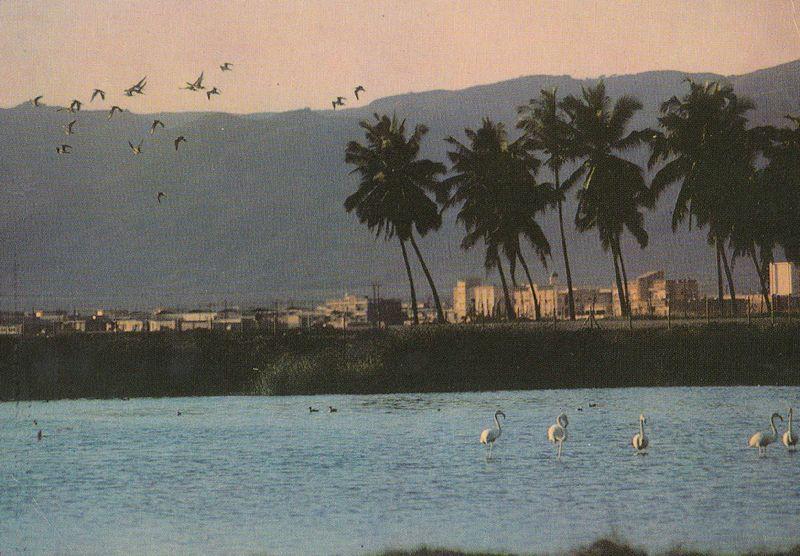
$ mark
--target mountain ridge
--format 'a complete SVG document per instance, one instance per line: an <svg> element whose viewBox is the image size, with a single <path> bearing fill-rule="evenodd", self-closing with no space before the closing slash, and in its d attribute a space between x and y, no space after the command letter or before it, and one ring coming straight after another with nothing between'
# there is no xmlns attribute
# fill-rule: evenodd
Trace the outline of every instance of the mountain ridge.
<svg viewBox="0 0 800 556"><path fill-rule="evenodd" d="M398 246L377 241L341 205L357 183L343 160L346 141L364 139L357 122L377 112L393 113L429 127L422 155L445 161L447 135L462 136L464 127L477 127L484 116L505 122L513 135L517 106L536 96L541 88L558 85L560 95L573 94L597 79L534 75L456 90L423 91L375 99L368 104L333 112L307 109L247 114L216 112L123 113L109 120L102 109L65 114L24 104L0 110L0 123L7 139L0 165L0 309L12 307L14 251L17 259L20 302L24 307L141 306L231 301L252 305L278 299L319 299L349 291L368 293L370 282L381 282L385 294L408 297ZM685 90L682 78L730 80L739 94L754 98L758 109L750 121L782 125L784 115L800 109L800 59L750 73L731 76L674 71L658 71L604 77L611 97L626 93L639 97L645 107L632 123L632 128L655 126L659 103ZM652 244L642 252L629 241L624 244L630 277L653 268L664 268L670 276L696 276L709 293L715 286L714 261L703 232L670 229L674 187L645 218ZM420 241L442 296L447 299L456 278L483 274L481 252L463 253L458 247L463 233L448 212L441 230ZM595 233L578 234L573 230L574 194L569 192L565 212L575 284L611 284L611 257L601 251ZM554 253L549 269L535 268L535 280L543 284L553 268L563 275L555 214L551 211L542 220ZM744 260L736 266L738 289L755 291L755 275ZM54 148L65 141L75 146L73 155L58 156ZM144 139L143 155L133 156L126 142ZM60 126L77 117L77 135L65 136ZM156 116L168 126L149 136L149 125ZM415 268L417 286L425 298L428 289L419 269ZM179 133L189 139L176 154L171 142ZM168 194L160 206L154 198L157 190ZM644 162L646 152L631 153L636 162Z"/></svg>

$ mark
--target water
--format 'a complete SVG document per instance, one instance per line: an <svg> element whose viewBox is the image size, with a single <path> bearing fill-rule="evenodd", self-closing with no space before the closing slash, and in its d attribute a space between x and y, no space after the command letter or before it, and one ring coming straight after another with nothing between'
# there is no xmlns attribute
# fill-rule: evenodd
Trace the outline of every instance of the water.
<svg viewBox="0 0 800 556"><path fill-rule="evenodd" d="M568 549L615 531L637 545L659 550L675 545L731 551L762 547L781 548L800 542L800 456L773 444L764 459L745 446L750 433L767 428L773 410L785 415L790 403L800 410L800 387L579 390L412 395L297 397L245 397L68 401L0 404L0 547L3 555L21 552L100 553L185 553L354 554L425 543L477 550L552 551ZM509 416L490 462L477 437L499 407ZM545 432L562 408L570 414L569 439L559 462ZM629 444L641 411L647 414L651 447L647 456L636 456ZM328 404L338 407L337 414L324 411ZM309 404L324 410L310 415ZM36 442L39 427L46 437Z"/></svg>

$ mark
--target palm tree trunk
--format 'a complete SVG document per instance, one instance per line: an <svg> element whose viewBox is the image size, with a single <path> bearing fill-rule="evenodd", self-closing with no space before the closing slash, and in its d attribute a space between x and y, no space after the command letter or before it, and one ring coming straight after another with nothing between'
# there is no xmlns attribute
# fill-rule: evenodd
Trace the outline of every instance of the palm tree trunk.
<svg viewBox="0 0 800 556"><path fill-rule="evenodd" d="M621 251L621 245L617 237L617 254L619 261L621 269L625 294L626 303L627 307L627 311L630 316L631 313L631 309L628 282L624 261Z"/></svg>
<svg viewBox="0 0 800 556"><path fill-rule="evenodd" d="M523 268L529 283L531 289L533 301L534 302L535 320L539 321L541 317L540 311L540 307L539 303L532 279L527 265L521 253L522 252L518 252L518 257Z"/></svg>
<svg viewBox="0 0 800 556"><path fill-rule="evenodd" d="M415 251L422 268L430 287L434 300L435 305L437 312L437 321L444 324L446 321L443 311L439 296L431 275L424 260L416 242L412 231L409 237L412 245Z"/></svg>
<svg viewBox="0 0 800 556"><path fill-rule="evenodd" d="M562 209L562 203L560 198L557 203L562 249L565 267L566 276L568 291L568 302L569 316L571 320L576 320L575 307L572 280L564 228ZM556 190L560 192L560 184L559 171L557 168L554 172Z"/></svg>
<svg viewBox="0 0 800 556"><path fill-rule="evenodd" d="M417 300L413 278L404 241L400 238L399 240L401 247L410 286L411 304L412 304L413 322L417 326L419 323Z"/></svg>
<svg viewBox="0 0 800 556"><path fill-rule="evenodd" d="M720 242L720 249L722 261L729 287L729 297L731 301L731 313L733 317L737 317L736 297L733 279L731 269L729 265L727 255L723 244Z"/></svg>
<svg viewBox="0 0 800 556"><path fill-rule="evenodd" d="M624 293L620 271L617 259L617 252L616 247L613 243L611 247L612 251L612 255L615 273L616 282L619 300L620 300L621 316L625 317L627 315L626 311L626 307L627 307Z"/></svg>
<svg viewBox="0 0 800 556"><path fill-rule="evenodd" d="M515 313L509 295L508 287L502 265L501 259L499 255L498 255L496 260L500 277L503 290L506 308L507 320L515 320Z"/></svg>
<svg viewBox="0 0 800 556"><path fill-rule="evenodd" d="M719 316L724 319L724 297L722 275L721 262L721 258L719 244L719 240L715 239L716 250L716 254L718 291L718 300Z"/></svg>
<svg viewBox="0 0 800 556"><path fill-rule="evenodd" d="M750 250L751 259L756 269L758 276L760 284L761 292L768 312L772 311L769 297L769 294L764 275L762 271L763 265L759 265L758 260L756 254L755 245L753 245Z"/></svg>

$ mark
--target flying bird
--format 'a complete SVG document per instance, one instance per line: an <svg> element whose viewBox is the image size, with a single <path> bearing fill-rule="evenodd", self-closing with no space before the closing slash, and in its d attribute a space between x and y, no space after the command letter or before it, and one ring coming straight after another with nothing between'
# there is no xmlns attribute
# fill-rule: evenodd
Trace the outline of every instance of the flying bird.
<svg viewBox="0 0 800 556"><path fill-rule="evenodd" d="M129 141L128 143L134 155L138 155L141 154L142 150L141 148L143 143L143 139L138 145L134 145Z"/></svg>
<svg viewBox="0 0 800 556"><path fill-rule="evenodd" d="M60 107L55 111L67 111L71 113L74 113L80 110L82 104L78 99L73 99L68 107Z"/></svg>
<svg viewBox="0 0 800 556"><path fill-rule="evenodd" d="M166 197L165 193L159 191L157 194L157 200L160 205L161 203L161 199L165 197ZM180 413L177 414L180 415Z"/></svg>
<svg viewBox="0 0 800 556"><path fill-rule="evenodd" d="M187 141L184 136L178 136L174 141L174 146L176 151L178 151L179 145L182 142L187 142Z"/></svg>
<svg viewBox="0 0 800 556"><path fill-rule="evenodd" d="M187 83L187 84L191 90L201 90L206 88L202 85L203 78L204 76L204 72L201 72L200 76L192 83Z"/></svg>
<svg viewBox="0 0 800 556"><path fill-rule="evenodd" d="M332 101L333 109L335 110L337 105L340 106L344 106L344 100L346 100L346 97L343 97L339 96L334 100Z"/></svg>
<svg viewBox="0 0 800 556"><path fill-rule="evenodd" d="M494 417L495 427L484 429L480 435L480 443L489 446L489 449L487 459L491 457L493 446L496 440L499 439L502 433L501 425L498 419L498 416L502 416L505 420L506 416L501 410L496 410Z"/></svg>
<svg viewBox="0 0 800 556"><path fill-rule="evenodd" d="M221 71L232 71L233 64L229 62L224 62L220 67Z"/></svg>
<svg viewBox="0 0 800 556"><path fill-rule="evenodd" d="M105 91L98 89L94 89L90 99L90 103L91 102L95 99L95 97L99 95L103 101L104 99L105 101Z"/></svg>
<svg viewBox="0 0 800 556"><path fill-rule="evenodd" d="M639 429L639 433L635 434L632 439L632 446L636 449L638 453L642 453L648 447L649 441L647 437L644 432L644 424L647 422L645 417L642 413L639 418L640 425Z"/></svg>
<svg viewBox="0 0 800 556"><path fill-rule="evenodd" d="M112 118L115 112L123 112L123 109L118 106L114 105L113 105L110 110L108 117L109 121Z"/></svg>
<svg viewBox="0 0 800 556"><path fill-rule="evenodd" d="M150 129L150 135L154 134L155 130L156 130L157 126L162 126L160 127L164 128L164 123L157 119L153 121L153 122Z"/></svg>
<svg viewBox="0 0 800 556"><path fill-rule="evenodd" d="M785 446L791 450L795 449L798 443L798 435L794 433L792 428L793 420L793 411L791 406L788 411L788 428L786 432L782 435L782 441Z"/></svg>
<svg viewBox="0 0 800 556"><path fill-rule="evenodd" d="M771 432L767 431L758 432L751 436L748 443L749 447L757 447L759 455L766 455L766 450L768 445L776 441L777 435L778 435L776 426L774 420L775 418L784 419L777 413L773 413L770 418Z"/></svg>
<svg viewBox="0 0 800 556"><path fill-rule="evenodd" d="M365 92L365 90L363 86L362 85L358 85L354 90L354 93L357 100L359 100L359 92Z"/></svg>
<svg viewBox="0 0 800 556"><path fill-rule="evenodd" d="M61 146L56 147L56 152L59 154L70 154L72 149L71 145L65 144L59 145Z"/></svg>
<svg viewBox="0 0 800 556"><path fill-rule="evenodd" d="M217 87L212 87L212 89L206 92L208 100L210 100L211 95L220 95L221 91L218 90Z"/></svg>
<svg viewBox="0 0 800 556"><path fill-rule="evenodd" d="M40 102L43 97L43 95L38 95L40 96L37 96L31 101L33 105L37 107L41 105L41 102Z"/></svg>
<svg viewBox="0 0 800 556"><path fill-rule="evenodd" d="M144 94L143 90L146 85L147 76L145 76L136 84L127 89L124 90L125 95L131 97L135 94Z"/></svg>
<svg viewBox="0 0 800 556"><path fill-rule="evenodd" d="M63 126L66 135L70 135L73 134L73 127L77 122L77 120L73 120Z"/></svg>
<svg viewBox="0 0 800 556"><path fill-rule="evenodd" d="M567 439L567 433L568 419L566 413L562 413L556 418L556 423L548 428L547 437L550 442L558 445L558 450L557 457L560 459L563 444Z"/></svg>

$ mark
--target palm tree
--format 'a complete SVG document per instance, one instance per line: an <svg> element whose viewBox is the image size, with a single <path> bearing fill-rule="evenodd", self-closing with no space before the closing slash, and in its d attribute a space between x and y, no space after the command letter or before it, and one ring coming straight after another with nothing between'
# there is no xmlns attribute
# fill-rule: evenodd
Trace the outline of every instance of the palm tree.
<svg viewBox="0 0 800 556"><path fill-rule="evenodd" d="M777 243L783 247L786 257L796 262L800 262L800 117L786 116L794 127L770 128L766 130L767 140L763 150L768 163L762 174L764 184L768 184L775 190L772 197L775 205L774 221Z"/></svg>
<svg viewBox="0 0 800 556"><path fill-rule="evenodd" d="M755 268L759 281L761 292L767 311L771 310L768 282L769 265L774 259L773 254L780 231L777 225L780 205L783 201L775 182L764 169L753 173L750 179L740 185L736 192L736 212L737 216L732 225L729 242L733 250L733 261L740 257L749 257Z"/></svg>
<svg viewBox="0 0 800 556"><path fill-rule="evenodd" d="M651 169L657 162L666 162L654 177L651 188L655 197L673 183L680 183L680 189L673 212L672 222L673 230L687 217L690 229L693 217L698 227L709 226L708 240L716 249L720 311L723 312L721 267L726 271L733 314L736 314L735 289L725 247L736 218L736 191L753 173L753 158L752 143L747 138L746 113L753 109L753 103L747 99L737 97L732 86L711 82L700 84L687 79L690 91L680 99L673 97L662 104L659 122L663 132L653 134L650 139L652 152L649 163Z"/></svg>
<svg viewBox="0 0 800 556"><path fill-rule="evenodd" d="M560 234L568 291L568 308L570 320L575 320L575 306L571 271L564 228L562 201L566 191L560 180L560 170L569 157L570 136L571 128L565 120L559 107L557 97L557 87L550 90L542 90L538 99L531 99L528 104L518 107L519 120L516 127L524 130L530 150L543 152L546 157L545 164L552 172L555 190L558 194L556 202L558 211Z"/></svg>
<svg viewBox="0 0 800 556"><path fill-rule="evenodd" d="M454 174L442 183L451 192L443 210L453 206L461 206L456 220L464 224L466 232L461 248L469 249L482 240L486 246L485 267L489 270L497 267L503 289L507 316L512 320L515 316L500 255L504 254L509 262L512 279L517 261L523 266L532 293L536 320L541 317L539 303L529 268L523 254L520 238L527 239L544 265L550 252L550 245L534 216L555 201L555 192L546 186L537 184L534 176L541 163L527 152L524 139L509 143L503 124L484 119L481 128L476 131L469 129L464 130L471 145L465 145L451 136L445 140L456 148L448 153Z"/></svg>
<svg viewBox="0 0 800 556"><path fill-rule="evenodd" d="M387 241L397 235L401 248L410 286L414 324L419 322L415 288L406 248L406 241L410 242L416 254L431 289L436 307L438 320L445 323L445 318L434 282L414 237L414 229L421 236L440 227L442 220L435 201L428 196L432 192L439 200L443 199L442 188L439 176L446 173L446 167L441 163L418 158L422 138L428 131L424 125L417 125L410 137L406 138L405 121L375 114L376 123L362 121L359 125L366 131L367 147L353 140L347 144L345 159L347 163L355 165L354 173L358 173L361 179L357 191L347 198L344 205L348 212L355 211L360 221L379 236L383 234Z"/></svg>
<svg viewBox="0 0 800 556"><path fill-rule="evenodd" d="M631 309L620 239L626 228L643 249L648 243L648 235L643 226L643 216L639 207L653 208L653 198L645 182L641 167L617 154L642 145L649 130L625 133L630 120L642 106L638 100L626 95L619 97L613 105L601 80L595 87L583 88L581 97L567 96L561 104L573 129L572 155L583 161L563 185L566 189L583 178L583 187L578 193L579 204L575 220L578 231L583 232L596 227L604 251L611 249L620 304L623 315L629 315Z"/></svg>

